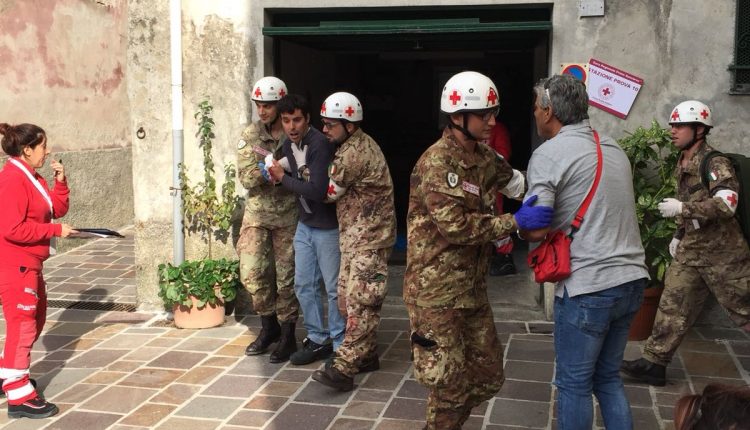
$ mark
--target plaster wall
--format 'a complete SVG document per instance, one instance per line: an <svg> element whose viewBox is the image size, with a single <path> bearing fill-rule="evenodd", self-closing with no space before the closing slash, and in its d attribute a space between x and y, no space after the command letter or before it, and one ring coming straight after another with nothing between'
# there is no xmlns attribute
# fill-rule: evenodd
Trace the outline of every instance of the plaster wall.
<svg viewBox="0 0 750 430"><path fill-rule="evenodd" d="M14 124L27 122L36 124L46 130L53 155L66 165L71 193L71 210L62 221L77 226L121 228L133 223L133 200L130 139L127 131L129 105L125 87L125 57L127 17L127 3L123 0L100 1L86 0L0 0L0 101L0 121ZM60 240L58 249L65 250L81 243L73 240ZM52 176L48 166L39 171L48 178Z"/></svg>
<svg viewBox="0 0 750 430"><path fill-rule="evenodd" d="M160 263L173 261L172 234L172 210L174 199L170 189L172 185L172 134L170 85L169 4L167 0L146 1L128 0L128 8L130 15L127 57L128 69L128 94L132 103L130 126L133 142L133 185L135 193L136 264L139 309L158 310L163 306L157 296L157 267ZM219 188L226 163L236 164L236 143L242 130L249 120L249 88L254 70L255 43L248 35L249 2L223 0L211 2L186 0L182 7L184 158L191 186L202 179L202 155L195 136L197 129L194 117L198 103L208 97L214 107L215 134L213 154ZM188 234L185 246L185 259L205 258L206 247L199 238ZM234 229L227 242L218 246L215 255L233 256L241 212L238 211ZM146 137L138 139L134 132L142 127Z"/></svg>

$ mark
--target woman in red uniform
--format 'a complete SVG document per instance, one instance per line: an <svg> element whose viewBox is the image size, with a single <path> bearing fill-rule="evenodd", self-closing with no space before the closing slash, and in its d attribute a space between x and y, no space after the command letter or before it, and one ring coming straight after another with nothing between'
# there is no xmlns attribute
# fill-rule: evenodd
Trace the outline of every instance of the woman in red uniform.
<svg viewBox="0 0 750 430"><path fill-rule="evenodd" d="M50 238L55 237L66 237L75 231L69 225L52 223L52 218L60 218L67 213L69 191L66 181L63 165L52 159L51 166L54 171L54 186L50 189L45 180L35 171L43 166L49 153L45 131L33 124L10 125L0 122L1 145L4 152L10 157L0 173L0 200L3 206L0 212L0 298L6 323L6 339L0 362L0 376L2 387L8 399L8 415L12 418L44 418L57 414L58 408L38 394L29 377L30 357L31 348L40 335L46 319L46 289L42 274L42 263L50 256Z"/></svg>

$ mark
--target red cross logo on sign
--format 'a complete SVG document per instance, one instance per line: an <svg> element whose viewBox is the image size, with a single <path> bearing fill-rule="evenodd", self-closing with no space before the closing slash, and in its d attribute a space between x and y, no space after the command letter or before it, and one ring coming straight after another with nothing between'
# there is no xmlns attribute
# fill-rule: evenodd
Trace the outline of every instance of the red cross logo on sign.
<svg viewBox="0 0 750 430"><path fill-rule="evenodd" d="M455 90L454 90L452 94L449 97L453 105L457 105L461 98L460 94Z"/></svg>
<svg viewBox="0 0 750 430"><path fill-rule="evenodd" d="M256 87L255 92L254 90L254 95L257 97L261 97L262 93L259 87Z"/></svg>
<svg viewBox="0 0 750 430"><path fill-rule="evenodd" d="M350 117L353 115L354 111L354 109L350 106L349 105L345 111L345 112L349 118Z"/></svg>
<svg viewBox="0 0 750 430"><path fill-rule="evenodd" d="M495 105L498 97L494 89L495 88L490 88L489 91L488 98L487 96L488 101L488 105L493 106L491 105Z"/></svg>
<svg viewBox="0 0 750 430"><path fill-rule="evenodd" d="M704 119L706 119L709 115L708 111L704 109L704 110L701 111L700 114L703 118Z"/></svg>
<svg viewBox="0 0 750 430"><path fill-rule="evenodd" d="M604 88L602 91L602 92L604 96L608 96L610 93L611 92L609 88Z"/></svg>
<svg viewBox="0 0 750 430"><path fill-rule="evenodd" d="M671 117L672 120L675 121L679 120L680 118L678 111L675 109L672 114Z"/></svg>
<svg viewBox="0 0 750 430"><path fill-rule="evenodd" d="M324 103L322 104L320 109L321 113L326 113L326 104Z"/></svg>

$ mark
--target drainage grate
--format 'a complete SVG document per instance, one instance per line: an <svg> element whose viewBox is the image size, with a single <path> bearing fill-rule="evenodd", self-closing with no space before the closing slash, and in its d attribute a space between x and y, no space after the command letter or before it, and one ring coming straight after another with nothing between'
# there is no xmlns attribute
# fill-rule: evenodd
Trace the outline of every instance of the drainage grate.
<svg viewBox="0 0 750 430"><path fill-rule="evenodd" d="M134 312L137 307L133 304L127 304L108 302L92 302L82 301L60 300L49 300L47 304L49 308L58 308L69 309L90 310L114 311L127 312Z"/></svg>

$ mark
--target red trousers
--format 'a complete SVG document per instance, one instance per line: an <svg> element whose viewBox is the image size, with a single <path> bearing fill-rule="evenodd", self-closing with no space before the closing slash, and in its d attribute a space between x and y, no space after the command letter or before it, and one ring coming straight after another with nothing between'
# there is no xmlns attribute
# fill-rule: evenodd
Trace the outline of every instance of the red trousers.
<svg viewBox="0 0 750 430"><path fill-rule="evenodd" d="M40 335L46 320L47 297L46 292L46 286L42 276L41 270L34 270L24 267L0 265L0 298L6 323L6 338L2 356L0 360L0 378L4 379L3 388L7 395L9 404L20 404L29 399L36 397L36 393L29 381L30 354L33 345Z"/></svg>

